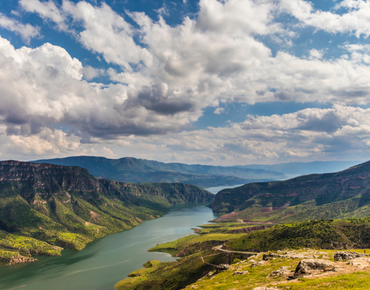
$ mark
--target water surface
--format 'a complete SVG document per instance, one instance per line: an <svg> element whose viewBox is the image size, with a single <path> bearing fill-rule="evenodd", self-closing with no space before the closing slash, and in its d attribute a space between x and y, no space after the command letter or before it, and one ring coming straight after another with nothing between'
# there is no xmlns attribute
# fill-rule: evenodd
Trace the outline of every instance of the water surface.
<svg viewBox="0 0 370 290"><path fill-rule="evenodd" d="M161 218L144 222L138 226L126 231L104 237L91 243L83 251L76 251L64 250L61 257L38 257L38 262L17 265L0 267L0 289L49 290L97 290L114 289L114 284L136 269L142 268L142 264L149 260L154 259L161 261L171 261L176 259L165 253L152 253L146 251L157 244L173 240L193 233L192 228L205 223L215 217L210 209L202 205L189 205L174 208L167 214Z"/></svg>

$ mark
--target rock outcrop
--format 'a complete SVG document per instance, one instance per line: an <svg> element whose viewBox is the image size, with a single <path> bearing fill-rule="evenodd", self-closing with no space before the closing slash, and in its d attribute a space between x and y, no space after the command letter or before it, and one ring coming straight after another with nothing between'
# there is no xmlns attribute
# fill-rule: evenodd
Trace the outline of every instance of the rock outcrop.
<svg viewBox="0 0 370 290"><path fill-rule="evenodd" d="M234 276L240 275L244 275L249 274L249 271L235 271L233 275Z"/></svg>
<svg viewBox="0 0 370 290"><path fill-rule="evenodd" d="M304 260L301 260L297 266L295 272L293 276L293 278L298 278L303 276L316 274L320 273L324 271L334 271L335 267L334 263L330 261L321 259L308 259Z"/></svg>
<svg viewBox="0 0 370 290"><path fill-rule="evenodd" d="M370 256L365 254L354 252L336 252L334 255L334 260L338 261L347 260L351 260L356 258L366 256Z"/></svg>
<svg viewBox="0 0 370 290"><path fill-rule="evenodd" d="M271 272L268 277L277 277L287 275L291 273L291 272L288 268L287 266L284 266L278 269L279 270L273 271Z"/></svg>
<svg viewBox="0 0 370 290"><path fill-rule="evenodd" d="M29 262L33 262L37 261L37 259L30 257L26 257L19 255L15 255L17 256L9 257L1 257L0 255L0 265L11 265L23 263Z"/></svg>

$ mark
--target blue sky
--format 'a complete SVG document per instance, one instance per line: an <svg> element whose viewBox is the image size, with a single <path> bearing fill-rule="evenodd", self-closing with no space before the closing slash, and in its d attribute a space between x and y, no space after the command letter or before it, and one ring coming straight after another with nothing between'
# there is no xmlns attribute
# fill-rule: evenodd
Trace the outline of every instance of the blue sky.
<svg viewBox="0 0 370 290"><path fill-rule="evenodd" d="M66 0L11 0L0 2L0 158L27 160L78 155L95 155L117 158L128 156L171 162L214 164L224 165L323 160L367 160L370 156L370 43L370 2L358 0L331 1L277 0L179 0L175 1L151 0L78 1Z"/></svg>

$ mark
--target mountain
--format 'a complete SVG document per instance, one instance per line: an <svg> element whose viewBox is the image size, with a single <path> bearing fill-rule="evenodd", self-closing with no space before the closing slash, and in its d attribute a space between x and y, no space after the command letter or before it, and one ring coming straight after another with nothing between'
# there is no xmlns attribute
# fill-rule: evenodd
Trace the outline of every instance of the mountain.
<svg viewBox="0 0 370 290"><path fill-rule="evenodd" d="M78 157L72 157L31 161L34 163L45 163L68 166L78 166L87 169L90 173L96 177L106 178L119 181L139 183L150 182L181 182L206 187L241 184L259 180L280 180L286 178L283 173L262 169L252 169L235 166L228 167L199 165L190 165L178 163L166 163L129 157L118 159L110 159L102 157L80 156Z"/></svg>
<svg viewBox="0 0 370 290"><path fill-rule="evenodd" d="M147 184L143 185L118 182L105 179L99 179L89 174L88 170L78 167L70 167L47 164L40 164L12 161L2 161L0 165L0 263L10 264L16 261L17 257L28 259L33 255L59 255L63 248L81 250L88 242L106 235L128 229L139 224L144 220L162 216L171 205L192 202L212 202L214 195L196 186L178 183L158 184Z"/></svg>
<svg viewBox="0 0 370 290"><path fill-rule="evenodd" d="M306 175L316 173L327 173L340 171L355 165L359 163L358 161L315 161L313 162L295 162L283 163L271 165L262 165L254 164L242 166L244 168L257 169L261 169L281 172L288 175Z"/></svg>
<svg viewBox="0 0 370 290"><path fill-rule="evenodd" d="M229 214L221 217L225 219L241 218L253 221L288 222L301 220L364 217L370 215L370 162L367 162L336 173L306 175L285 181L275 182L271 182L253 183L232 189L226 189L221 191L217 194L212 206L213 211L220 214Z"/></svg>

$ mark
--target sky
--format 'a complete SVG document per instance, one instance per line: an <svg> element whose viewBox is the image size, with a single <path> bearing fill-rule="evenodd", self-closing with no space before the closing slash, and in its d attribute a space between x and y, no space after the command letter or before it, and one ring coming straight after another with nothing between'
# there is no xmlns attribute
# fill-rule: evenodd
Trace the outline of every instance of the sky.
<svg viewBox="0 0 370 290"><path fill-rule="evenodd" d="M195 163L215 165L271 164L296 161L357 160L370 160L370 0L365 0L173 0L85 0L8 0L0 2L0 159L30 160L81 155L104 156L108 158L134 157L168 162Z"/></svg>

